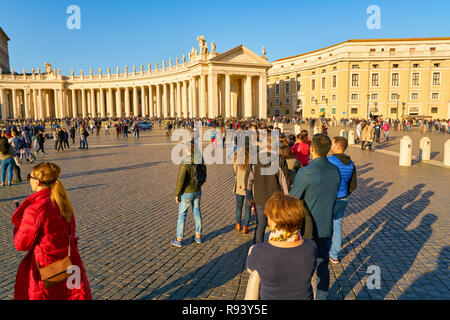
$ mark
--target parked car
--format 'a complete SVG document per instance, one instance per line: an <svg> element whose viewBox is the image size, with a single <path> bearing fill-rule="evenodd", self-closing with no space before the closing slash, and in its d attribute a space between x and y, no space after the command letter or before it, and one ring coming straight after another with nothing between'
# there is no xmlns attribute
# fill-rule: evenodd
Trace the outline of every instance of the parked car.
<svg viewBox="0 0 450 320"><path fill-rule="evenodd" d="M151 122L139 122L138 124L140 129L143 130L152 130L152 126L153 126Z"/></svg>

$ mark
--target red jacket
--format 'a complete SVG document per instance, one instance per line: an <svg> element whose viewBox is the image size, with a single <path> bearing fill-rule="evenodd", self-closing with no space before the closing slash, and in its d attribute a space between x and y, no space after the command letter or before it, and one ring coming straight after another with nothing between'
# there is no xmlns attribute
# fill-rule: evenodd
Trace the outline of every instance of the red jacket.
<svg viewBox="0 0 450 320"><path fill-rule="evenodd" d="M311 141L309 140L308 139L307 143L301 142L297 142L292 148L292 153L296 159L300 162L303 167L308 165L310 160L310 145Z"/></svg>
<svg viewBox="0 0 450 320"><path fill-rule="evenodd" d="M92 298L84 267L78 251L77 240L75 236L75 220L73 215L70 223L71 233L70 245L71 249L70 257L72 264L79 267L81 272L80 276L81 282L79 288L69 289L64 281L48 289L45 289L36 264L36 260L41 268L66 257L68 253L69 237L69 225L61 214L58 206L51 203L50 196L50 189L44 189L29 196L12 215L12 222L14 226L14 243L17 251L29 251L19 265L16 278L14 298L18 300L91 300Z"/></svg>

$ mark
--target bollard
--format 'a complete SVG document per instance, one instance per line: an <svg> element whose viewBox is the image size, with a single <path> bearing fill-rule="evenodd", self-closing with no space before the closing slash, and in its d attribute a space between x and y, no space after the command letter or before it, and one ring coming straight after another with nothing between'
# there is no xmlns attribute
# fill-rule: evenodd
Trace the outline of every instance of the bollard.
<svg viewBox="0 0 450 320"><path fill-rule="evenodd" d="M355 139L354 132L353 130L349 130L348 133L348 145L354 145L355 143Z"/></svg>
<svg viewBox="0 0 450 320"><path fill-rule="evenodd" d="M424 137L420 140L419 157L420 161L425 161L430 160L431 144L431 142L429 138L428 137Z"/></svg>
<svg viewBox="0 0 450 320"><path fill-rule="evenodd" d="M344 137L345 133L345 129L341 129L343 130L340 130L339 136Z"/></svg>
<svg viewBox="0 0 450 320"><path fill-rule="evenodd" d="M426 133L427 132L427 128L426 124L423 124L423 133Z"/></svg>
<svg viewBox="0 0 450 320"><path fill-rule="evenodd" d="M400 144L400 150L399 165L402 166L411 166L412 158L412 140L409 136L405 136L401 139Z"/></svg>
<svg viewBox="0 0 450 320"><path fill-rule="evenodd" d="M450 167L450 139L448 139L444 145L444 165Z"/></svg>
<svg viewBox="0 0 450 320"><path fill-rule="evenodd" d="M294 133L296 136L301 133L301 128L299 124L295 124L294 129Z"/></svg>

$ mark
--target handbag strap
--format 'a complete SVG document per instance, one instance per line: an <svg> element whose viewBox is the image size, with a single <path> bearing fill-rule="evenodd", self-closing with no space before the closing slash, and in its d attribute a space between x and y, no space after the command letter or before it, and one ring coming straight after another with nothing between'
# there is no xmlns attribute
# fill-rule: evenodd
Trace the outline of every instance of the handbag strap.
<svg viewBox="0 0 450 320"><path fill-rule="evenodd" d="M68 255L69 259L71 255L71 245L70 247L71 241L71 225L69 222L69 238L68 251ZM39 270L40 268L40 267L37 260L36 256L34 252L34 251L33 249L33 253L35 260L36 264L38 268Z"/></svg>

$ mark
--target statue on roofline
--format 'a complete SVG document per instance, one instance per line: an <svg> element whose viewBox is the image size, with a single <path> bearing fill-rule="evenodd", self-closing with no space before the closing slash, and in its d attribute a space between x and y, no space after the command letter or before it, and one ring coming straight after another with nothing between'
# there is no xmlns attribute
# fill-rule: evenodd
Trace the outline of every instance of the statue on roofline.
<svg viewBox="0 0 450 320"><path fill-rule="evenodd" d="M46 72L46 74L50 74L48 75L52 74L52 66L51 64L47 62L47 63L44 64Z"/></svg>

